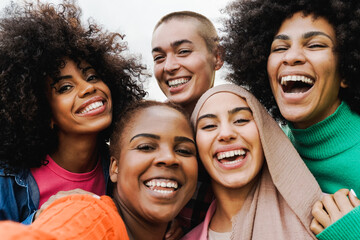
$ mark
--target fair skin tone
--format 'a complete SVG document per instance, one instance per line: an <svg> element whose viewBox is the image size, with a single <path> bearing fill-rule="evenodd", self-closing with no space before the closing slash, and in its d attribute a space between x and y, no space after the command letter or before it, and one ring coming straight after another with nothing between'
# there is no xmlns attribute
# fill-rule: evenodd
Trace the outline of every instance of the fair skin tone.
<svg viewBox="0 0 360 240"><path fill-rule="evenodd" d="M304 129L317 123L323 120L335 112L341 101L338 96L340 87L346 87L339 74L338 69L338 59L335 52L336 38L334 29L330 23L324 18L320 17L316 18L312 15L305 16L300 11L288 19L284 20L273 40L269 57L267 67L271 88L283 117L293 123L294 127Z"/></svg>
<svg viewBox="0 0 360 240"><path fill-rule="evenodd" d="M119 156L111 156L110 176L111 181L117 183L115 194L116 201L120 202L121 214L128 228L131 239L163 239L169 222L174 219L195 191L197 175L196 149L190 125L182 114L172 108L161 106L154 106L149 108L141 110L134 115L122 134L119 147L121 151Z"/></svg>
<svg viewBox="0 0 360 240"><path fill-rule="evenodd" d="M264 161L264 155L258 130L254 120L250 109L245 100L234 94L233 93L217 93L212 96L205 102L198 115L198 123L196 127L196 137L200 159L203 163L212 180L212 185L217 202L217 207L215 213L210 222L210 229L217 232L230 232L232 227L231 220L234 215L240 210L247 195L254 184Z"/></svg>
<svg viewBox="0 0 360 240"><path fill-rule="evenodd" d="M152 53L154 61L154 74L162 91L170 101L177 103L184 107L190 113L191 113L197 101L204 92L213 86L216 70L220 69L223 63L218 50L209 51L205 41L200 35L198 30L201 26L196 19L186 18L188 19L172 19L167 22L163 23L154 31L152 39Z"/></svg>
<svg viewBox="0 0 360 240"><path fill-rule="evenodd" d="M90 65L85 62L81 62L80 69L74 61L65 58L66 66L60 70L60 76L56 79L50 79L47 88L47 96L52 113L51 125L57 133L59 143L54 153L50 154L56 163L68 171L77 173L90 172L94 167L98 159L97 146L97 138L99 133L110 125L112 120L112 108L111 93L108 87L99 77L96 72Z"/></svg>
<svg viewBox="0 0 360 240"><path fill-rule="evenodd" d="M317 201L314 205L312 210L312 214L314 218L311 223L310 228L315 234L319 234L325 229L348 213L356 207L360 205L360 200L352 193L347 189L341 189L333 194L329 194L325 195L321 201Z"/></svg>

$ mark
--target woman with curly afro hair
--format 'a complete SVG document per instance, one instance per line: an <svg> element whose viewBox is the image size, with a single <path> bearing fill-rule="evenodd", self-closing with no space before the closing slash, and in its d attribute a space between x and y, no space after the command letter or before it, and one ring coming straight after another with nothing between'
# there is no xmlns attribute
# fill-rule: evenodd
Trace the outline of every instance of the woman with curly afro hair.
<svg viewBox="0 0 360 240"><path fill-rule="evenodd" d="M72 1L65 1L58 5L41 3L18 5L13 3L3 10L0 25L0 121L2 126L0 142L0 219L6 219L27 223L31 222L37 209L52 195L59 191L80 188L100 195L105 194L108 176L109 160L106 142L109 138L113 116L118 116L128 104L144 97L145 93L138 81L146 68L135 58L128 56L124 57L123 52L126 48L126 42L122 41L123 36L118 33L112 33L102 30L97 24L89 22L86 27L80 21L81 10Z"/></svg>
<svg viewBox="0 0 360 240"><path fill-rule="evenodd" d="M272 0L237 0L228 5L226 11L229 16L224 22L226 35L223 42L226 52L225 59L234 71L230 75L230 80L237 84L247 86L277 119L281 119L287 122L284 130L321 186L323 192L330 194L314 206L312 228L318 238L323 239L358 239L360 235L359 209L354 207L354 199L347 189L352 189L360 193L360 167L360 124L360 2L340 0L300 0L296 1ZM328 226L339 219L336 223Z"/></svg>

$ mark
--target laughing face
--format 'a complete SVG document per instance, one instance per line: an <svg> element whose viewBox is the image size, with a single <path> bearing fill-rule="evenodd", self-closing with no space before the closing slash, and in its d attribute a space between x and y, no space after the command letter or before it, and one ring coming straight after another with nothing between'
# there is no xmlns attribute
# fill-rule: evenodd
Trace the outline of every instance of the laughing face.
<svg viewBox="0 0 360 240"><path fill-rule="evenodd" d="M251 185L258 174L264 162L264 156L259 134L257 127L254 121L252 113L245 100L232 93L224 92L215 94L207 99L199 112L196 130L196 139L200 158L213 181L216 184L226 188L241 188Z"/></svg>
<svg viewBox="0 0 360 240"><path fill-rule="evenodd" d="M153 223L163 223L171 221L179 212L191 197L195 190L197 174L196 149L191 128L188 122L183 115L176 110L163 106L153 106L136 112L131 119L131 124L126 125L119 144L120 152L118 157L111 157L110 177L113 182L117 182L117 190L120 201L124 203L131 212L140 218Z"/></svg>
<svg viewBox="0 0 360 240"><path fill-rule="evenodd" d="M196 102L204 92L213 86L215 71L219 69L222 65L222 61L220 60L220 56L208 50L205 40L201 37L199 33L197 20L187 19L173 19L163 23L154 31L152 39L152 53L154 61L154 74L163 93L167 96L170 101L177 103L187 108L188 105L195 105Z"/></svg>
<svg viewBox="0 0 360 240"><path fill-rule="evenodd" d="M52 118L51 120L58 130L58 134L68 135L75 134L96 134L109 126L112 120L112 109L111 92L107 86L96 73L95 69L85 62L82 62L79 66L73 61L69 59L65 59L66 66L60 70L60 76L56 79L50 79L47 92L47 96L52 112Z"/></svg>
<svg viewBox="0 0 360 240"><path fill-rule="evenodd" d="M340 87L345 87L341 81L338 70L338 60L335 52L336 40L334 28L327 20L321 17L315 18L312 14L305 17L299 12L283 22L278 32L274 38L271 48L271 52L268 59L267 69L272 90L280 110L284 118L293 123L296 128L306 128L314 124L323 120L332 114L340 104L339 93Z"/></svg>

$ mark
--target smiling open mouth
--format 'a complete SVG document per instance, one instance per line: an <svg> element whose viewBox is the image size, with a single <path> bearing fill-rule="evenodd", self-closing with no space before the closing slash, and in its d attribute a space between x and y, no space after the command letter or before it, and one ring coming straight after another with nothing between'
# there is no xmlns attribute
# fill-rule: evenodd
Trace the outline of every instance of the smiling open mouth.
<svg viewBox="0 0 360 240"><path fill-rule="evenodd" d="M153 179L149 180L144 182L144 183L150 190L161 193L172 193L178 190L181 186L177 181L169 179Z"/></svg>
<svg viewBox="0 0 360 240"><path fill-rule="evenodd" d="M230 151L222 152L217 153L216 156L217 160L222 164L227 165L231 165L239 163L244 159L246 155L246 151L242 149L240 150L234 150Z"/></svg>
<svg viewBox="0 0 360 240"><path fill-rule="evenodd" d="M280 81L283 91L286 93L302 93L306 92L314 85L315 81L309 77L301 76L293 75L295 76L286 76L281 78L281 83Z"/></svg>
<svg viewBox="0 0 360 240"><path fill-rule="evenodd" d="M83 109L82 108L79 112L79 114L85 114L89 112L99 108L103 106L105 104L101 101L96 101L98 102L94 102L90 104Z"/></svg>
<svg viewBox="0 0 360 240"><path fill-rule="evenodd" d="M170 87L174 87L174 88L182 85L185 84L191 80L191 78L179 78L181 79L169 80L167 83L168 86Z"/></svg>

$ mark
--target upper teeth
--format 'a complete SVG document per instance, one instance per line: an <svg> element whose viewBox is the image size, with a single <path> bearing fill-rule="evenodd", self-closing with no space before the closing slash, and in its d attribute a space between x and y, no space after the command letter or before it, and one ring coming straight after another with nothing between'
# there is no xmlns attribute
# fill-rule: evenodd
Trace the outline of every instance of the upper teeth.
<svg viewBox="0 0 360 240"><path fill-rule="evenodd" d="M309 84L313 85L314 84L314 80L311 79L307 77L303 76L294 75L290 75L288 76L282 77L281 80L281 85L287 85L288 81L299 81Z"/></svg>
<svg viewBox="0 0 360 240"><path fill-rule="evenodd" d="M226 158L232 157L236 155L244 155L245 153L245 151L243 150L231 150L233 151L222 152L218 153L217 156L218 160L220 160Z"/></svg>
<svg viewBox="0 0 360 240"><path fill-rule="evenodd" d="M182 78L180 79L170 80L168 81L168 85L171 87L180 85L185 83L191 80L189 79Z"/></svg>
<svg viewBox="0 0 360 240"><path fill-rule="evenodd" d="M99 107L103 106L103 102L101 101L96 102L92 103L89 105L84 109L79 113L82 114L83 114L88 112Z"/></svg>
<svg viewBox="0 0 360 240"><path fill-rule="evenodd" d="M177 189L178 187L178 183L176 181L170 180L159 179L156 179L149 181L145 183L146 186L151 187L157 187L168 188L172 188Z"/></svg>

